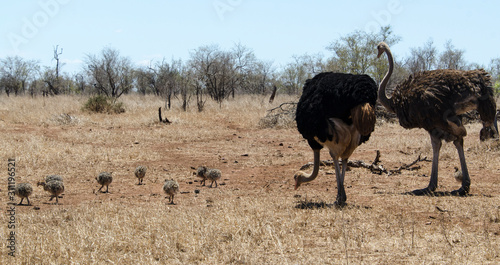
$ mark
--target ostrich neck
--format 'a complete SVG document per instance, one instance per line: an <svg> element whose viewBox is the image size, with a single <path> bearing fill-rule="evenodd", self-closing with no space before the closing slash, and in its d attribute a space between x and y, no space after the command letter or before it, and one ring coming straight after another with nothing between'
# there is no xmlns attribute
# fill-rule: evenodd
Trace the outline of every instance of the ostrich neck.
<svg viewBox="0 0 500 265"><path fill-rule="evenodd" d="M300 179L302 183L307 182L313 181L318 175L319 171L320 159L320 150L314 150L314 161L312 174L306 177L305 176Z"/></svg>
<svg viewBox="0 0 500 265"><path fill-rule="evenodd" d="M379 98L380 102L388 111L393 112L395 111L393 110L390 98L387 97L386 92L386 87L389 80L393 72L394 64L392 55L389 49L386 49L385 52L387 56L389 63L389 69L388 71L381 82L379 89Z"/></svg>

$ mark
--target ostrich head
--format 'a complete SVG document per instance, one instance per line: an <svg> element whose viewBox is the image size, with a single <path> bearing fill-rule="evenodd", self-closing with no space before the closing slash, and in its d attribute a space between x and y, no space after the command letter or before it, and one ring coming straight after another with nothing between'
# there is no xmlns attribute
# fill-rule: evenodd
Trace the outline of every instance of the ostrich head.
<svg viewBox="0 0 500 265"><path fill-rule="evenodd" d="M483 127L480 131L480 140L483 141L484 141L488 139L498 139L497 122L495 116L495 120L493 124L492 125L484 124L483 122Z"/></svg>
<svg viewBox="0 0 500 265"><path fill-rule="evenodd" d="M377 58L381 58L379 57L387 50L389 50L389 46L384 42L380 42L377 46L378 53Z"/></svg>
<svg viewBox="0 0 500 265"><path fill-rule="evenodd" d="M320 163L320 149L313 149L314 155L314 159L313 170L311 174L308 174L302 171L300 171L296 172L294 176L295 184L295 190L297 190L300 185L305 182L309 182L312 181L318 176Z"/></svg>
<svg viewBox="0 0 500 265"><path fill-rule="evenodd" d="M304 181L307 177L308 175L304 172L302 171L298 171L294 176L295 184L295 189L296 191L299 187Z"/></svg>

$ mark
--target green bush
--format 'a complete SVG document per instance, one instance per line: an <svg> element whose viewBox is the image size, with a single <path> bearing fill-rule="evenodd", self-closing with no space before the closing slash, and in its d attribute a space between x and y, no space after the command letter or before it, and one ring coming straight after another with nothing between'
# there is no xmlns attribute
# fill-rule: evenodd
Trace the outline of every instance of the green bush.
<svg viewBox="0 0 500 265"><path fill-rule="evenodd" d="M116 113L116 114L125 112L125 110L122 102L115 102L109 98L105 96L101 95L96 95L98 96L93 96L88 99L85 103L83 107L83 110L97 113L107 113L109 114Z"/></svg>
<svg viewBox="0 0 500 265"><path fill-rule="evenodd" d="M499 95L500 93L500 81L496 81L494 85L494 91L495 95Z"/></svg>
<svg viewBox="0 0 500 265"><path fill-rule="evenodd" d="M125 111L124 105L123 102L116 102L112 104L111 105L111 109L113 113L124 113Z"/></svg>

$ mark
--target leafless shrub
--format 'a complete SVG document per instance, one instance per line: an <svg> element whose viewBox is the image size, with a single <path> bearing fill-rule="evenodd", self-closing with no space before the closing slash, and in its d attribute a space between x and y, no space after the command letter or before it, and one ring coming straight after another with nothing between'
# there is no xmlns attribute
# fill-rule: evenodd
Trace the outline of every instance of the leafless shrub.
<svg viewBox="0 0 500 265"><path fill-rule="evenodd" d="M295 120L295 116L296 108L297 103L293 102L285 102L274 108L269 110L266 116L260 119L259 124L259 128L292 128L296 126Z"/></svg>

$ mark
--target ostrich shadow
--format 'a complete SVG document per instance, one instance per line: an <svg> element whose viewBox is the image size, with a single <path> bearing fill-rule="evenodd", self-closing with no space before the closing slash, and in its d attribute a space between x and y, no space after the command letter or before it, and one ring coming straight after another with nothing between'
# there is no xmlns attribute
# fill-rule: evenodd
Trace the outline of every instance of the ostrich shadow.
<svg viewBox="0 0 500 265"><path fill-rule="evenodd" d="M333 203L330 203L330 204L323 201L316 202L312 201L302 200L301 201L297 201L297 203L295 207L297 209L312 209L331 208L339 208L341 207Z"/></svg>
<svg viewBox="0 0 500 265"><path fill-rule="evenodd" d="M473 194L468 194L464 195L452 194L452 192L446 191L438 191L430 192L426 194L422 195L417 195L412 191L407 191L409 192L404 192L400 194L402 195L406 195L418 197L465 197L475 197L479 195ZM487 194L481 196L490 197L492 196L490 195L485 195Z"/></svg>
<svg viewBox="0 0 500 265"><path fill-rule="evenodd" d="M350 204L346 203L342 205L339 205L335 203L327 203L323 201L315 201L301 200L296 202L295 208L297 209L301 209L305 210L310 209L340 209L338 210L347 209L362 209L360 208L368 209L372 209L372 207L368 206L361 206L353 204Z"/></svg>
<svg viewBox="0 0 500 265"><path fill-rule="evenodd" d="M18 207L17 206L23 207L34 206L31 204L26 204L22 203L24 204L14 203L9 204L8 205L14 206Z"/></svg>

